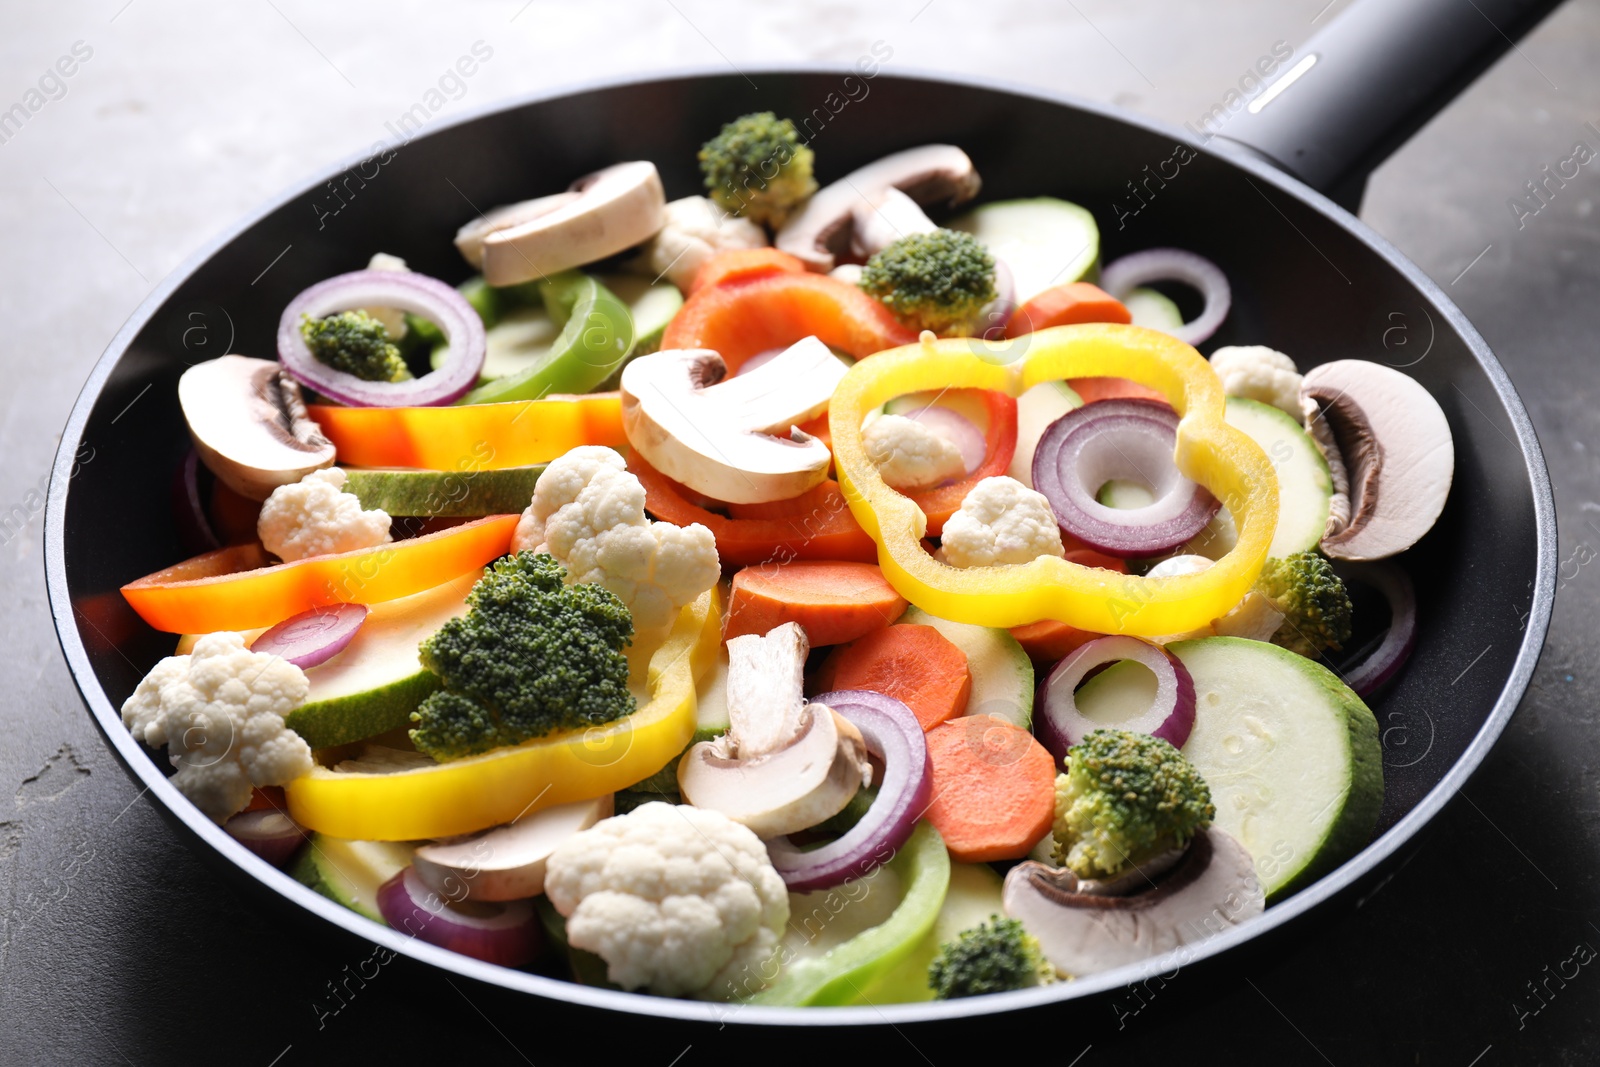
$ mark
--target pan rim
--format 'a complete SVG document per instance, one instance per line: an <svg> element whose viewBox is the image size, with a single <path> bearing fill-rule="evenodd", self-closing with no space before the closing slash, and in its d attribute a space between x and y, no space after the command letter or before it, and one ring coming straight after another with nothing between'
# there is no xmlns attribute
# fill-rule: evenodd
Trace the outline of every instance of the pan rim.
<svg viewBox="0 0 1600 1067"><path fill-rule="evenodd" d="M1510 420L1530 478L1537 556L1532 602L1516 657L1484 724L1445 775L1410 811L1353 857L1306 888L1243 925L1181 950L1067 983L966 1000L860 1007L765 1007L679 1000L608 990L488 964L421 942L353 913L260 860L182 798L141 744L134 741L94 674L68 594L64 518L72 468L90 414L110 374L129 346L176 290L216 254L268 215L371 156L356 152L264 202L200 246L147 295L109 342L73 403L54 461L44 516L44 556L50 613L74 683L91 717L124 768L190 832L282 897L354 936L466 978L550 1001L681 1022L765 1026L875 1026L934 1022L998 1014L1088 998L1167 972L1178 955L1186 966L1201 963L1297 920L1346 891L1387 861L1441 811L1479 769L1525 695L1543 647L1553 608L1557 562L1554 492L1539 442L1520 396L1486 342L1440 287L1379 234L1332 200L1220 136L1198 146L1176 126L1109 105L1002 79L908 67L875 75L898 81L931 82L1028 98L1094 115L1170 138L1237 168L1330 218L1387 261L1443 315L1487 376ZM430 137L484 117L545 102L628 86L731 76L723 66L706 64L591 79L481 104L438 122L415 139ZM776 63L745 66L740 75L859 75L853 66L833 63Z"/></svg>

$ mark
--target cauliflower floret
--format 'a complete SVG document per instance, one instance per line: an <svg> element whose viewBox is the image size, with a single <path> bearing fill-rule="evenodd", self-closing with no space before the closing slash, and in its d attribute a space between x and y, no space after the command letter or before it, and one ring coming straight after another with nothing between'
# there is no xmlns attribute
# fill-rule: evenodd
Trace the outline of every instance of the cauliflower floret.
<svg viewBox="0 0 1600 1067"><path fill-rule="evenodd" d="M1210 358L1212 369L1220 377L1226 396L1255 400L1279 408L1298 420L1302 418L1300 392L1302 377L1292 359L1283 353L1266 346L1226 346L1216 350Z"/></svg>
<svg viewBox="0 0 1600 1067"><path fill-rule="evenodd" d="M221 631L200 637L191 654L165 658L144 678L122 707L122 718L133 737L155 748L166 744L172 764L179 769L171 782L208 816L220 823L247 807L254 786L282 785L311 771L311 749L301 737L284 725L284 717L305 702L310 685L302 670L278 656L249 651L241 634Z"/></svg>
<svg viewBox="0 0 1600 1067"><path fill-rule="evenodd" d="M1044 555L1063 556L1064 550L1056 518L1045 496L1008 477L985 477L968 493L957 512L948 519L943 527L941 552L945 561L953 566L965 568L1005 564L1022 564Z"/></svg>
<svg viewBox="0 0 1600 1067"><path fill-rule="evenodd" d="M383 324L386 332L391 340L402 339L408 331L404 311L396 308L375 307L362 309L369 315ZM371 257L366 269L372 271L410 273L409 267L403 258L379 251Z"/></svg>
<svg viewBox="0 0 1600 1067"><path fill-rule="evenodd" d="M871 422L863 432L863 444L868 455L887 484L897 489L923 489L964 474L966 469L962 453L956 444L918 420L896 415L883 415Z"/></svg>
<svg viewBox="0 0 1600 1067"><path fill-rule="evenodd" d="M549 900L566 919L569 944L596 953L608 963L608 979L629 990L644 987L659 995L719 997L758 988L776 972L771 964L790 913L787 891L762 842L748 829L714 810L652 802L565 839L548 858L545 887Z"/></svg>
<svg viewBox="0 0 1600 1067"><path fill-rule="evenodd" d="M618 596L632 611L636 631L658 630L670 624L680 610L720 579L720 563L713 534L702 524L681 527L665 522L650 522L645 516L645 491L617 451L603 446L579 446L551 463L538 480L532 500L512 536L511 551L549 552L567 568L567 582L600 584Z"/></svg>
<svg viewBox="0 0 1600 1067"><path fill-rule="evenodd" d="M640 262L643 269L658 278L664 274L678 288L687 292L701 266L714 254L728 250L766 247L767 239L762 227L749 219L731 215L705 197L691 196L665 204L665 224L653 239L645 245Z"/></svg>
<svg viewBox="0 0 1600 1067"><path fill-rule="evenodd" d="M343 469L333 467L314 471L295 483L275 488L263 505L258 520L258 536L267 550L286 562L322 554L343 552L372 547L389 542L391 517L381 509L362 511L358 496L342 491L348 477Z"/></svg>

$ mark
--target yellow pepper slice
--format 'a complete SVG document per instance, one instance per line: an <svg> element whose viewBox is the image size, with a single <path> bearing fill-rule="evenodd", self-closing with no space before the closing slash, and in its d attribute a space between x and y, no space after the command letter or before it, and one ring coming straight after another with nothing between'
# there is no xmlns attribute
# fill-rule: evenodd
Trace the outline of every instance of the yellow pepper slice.
<svg viewBox="0 0 1600 1067"><path fill-rule="evenodd" d="M1279 485L1267 457L1249 437L1224 423L1224 391L1205 359L1191 346L1154 330L1122 324L1086 324L1055 327L1005 342L924 337L922 342L874 355L850 368L830 403L830 430L840 484L854 516L878 544L880 568L893 586L911 602L932 614L955 621L1006 628L1051 618L1088 631L1150 637L1193 630L1228 612L1252 586L1270 547L1277 520ZM1048 556L1025 564L958 569L933 558L921 544L927 519L915 503L885 483L863 447L861 429L864 416L896 396L932 389L971 388L1001 391L1016 396L1042 381L1095 376L1125 377L1160 391L1180 415L1174 460L1181 473L1205 486L1228 507L1238 528L1238 544L1211 568L1197 574L1153 580L1084 566Z"/></svg>
<svg viewBox="0 0 1600 1067"><path fill-rule="evenodd" d="M630 656L636 674L642 674L649 697L634 713L604 726L564 732L473 757L394 772L341 772L318 766L286 787L289 814L302 826L337 837L370 840L411 840L464 834L513 821L527 812L611 793L651 776L677 757L693 738L696 726L696 682L716 660L722 630L718 591L712 588L684 608L660 646Z"/></svg>

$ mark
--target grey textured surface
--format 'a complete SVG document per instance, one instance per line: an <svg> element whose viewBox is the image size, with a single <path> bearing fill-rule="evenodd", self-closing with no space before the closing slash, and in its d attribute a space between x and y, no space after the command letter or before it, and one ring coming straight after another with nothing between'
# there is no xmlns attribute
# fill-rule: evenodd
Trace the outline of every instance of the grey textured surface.
<svg viewBox="0 0 1600 1067"><path fill-rule="evenodd" d="M10 106L79 40L94 53L0 150L0 312L12 327L0 358L9 377L0 424L0 511L33 516L15 536L0 530L0 587L9 597L0 789L0 909L0 1063L322 1063L364 1053L410 1058L432 1044L495 1062L548 1062L572 1046L521 1005L458 988L402 959L386 965L339 1009L326 990L369 955L240 898L182 846L101 746L60 660L44 599L37 510L58 430L83 378L115 330L155 283L206 239L265 198L324 163L368 146L478 39L495 51L448 110L603 74L691 64L853 59L878 39L895 48L890 66L984 73L1118 103L1179 123L1208 109L1276 39L1296 44L1339 9L1322 1L932 3L741 5L737 19L711 4L661 0L607 4L318 4L287 0L227 6L112 0L98 4L12 5L0 49L0 107ZM1079 1063L1190 1054L1203 1030L1238 1063L1591 1063L1600 1056L1589 1020L1600 1005L1600 980L1572 962L1577 945L1600 945L1593 693L1600 517L1592 340L1600 331L1600 223L1592 164L1521 225L1506 202L1580 140L1600 148L1600 5L1573 0L1377 173L1362 215L1447 289L1499 354L1539 428L1556 486L1565 564L1549 646L1532 690L1490 764L1401 869L1357 910L1264 958L1246 981L1209 991L1205 1007L1186 994L1123 1001ZM730 1031L698 1038L681 1063L730 1060L744 1040ZM631 1048L628 1059L669 1064L682 1047ZM1071 1058L1091 1039L1034 1034ZM955 1057L946 1045L918 1049L935 1064Z"/></svg>

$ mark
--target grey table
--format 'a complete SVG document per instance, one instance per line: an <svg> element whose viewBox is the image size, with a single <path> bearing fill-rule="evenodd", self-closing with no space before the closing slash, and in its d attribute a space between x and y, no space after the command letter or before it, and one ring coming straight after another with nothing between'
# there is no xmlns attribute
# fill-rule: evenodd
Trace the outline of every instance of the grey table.
<svg viewBox="0 0 1600 1067"><path fill-rule="evenodd" d="M1301 44L1344 0L1084 0L890 1L867 9L841 3L723 6L692 0L567 4L514 0L436 5L254 0L224 6L129 0L24 5L10 0L0 41L0 110L37 90L40 104L20 130L0 126L0 404L0 567L4 676L0 792L0 1063L291 1064L458 1054L491 1062L555 1062L550 1018L397 959L338 1006L326 992L370 953L243 900L181 845L100 744L59 657L43 594L39 516L48 465L72 398L113 332L156 282L213 232L315 167L371 144L478 40L494 51L446 109L604 74L694 64L853 59L878 40L894 49L889 67L988 73L1129 106L1178 123L1201 115L1277 40ZM1600 1059L1600 976L1588 966L1600 944L1600 833L1594 693L1600 653L1600 443L1595 338L1600 335L1600 163L1590 165L1534 215L1507 203L1579 141L1600 148L1600 0L1572 0L1375 175L1362 215L1443 285L1488 339L1522 392L1546 448L1557 492L1563 564L1554 626L1532 689L1488 767L1443 815L1408 862L1357 907L1197 1002L1176 992L1124 1002L1093 1035L1025 1034L1082 1067L1225 1049L1234 1063L1431 1064L1590 1063ZM681 1047L637 1047L618 1054L641 1064L716 1062L751 1053L732 1028ZM903 1051L941 1064L955 1055L944 1046Z"/></svg>

